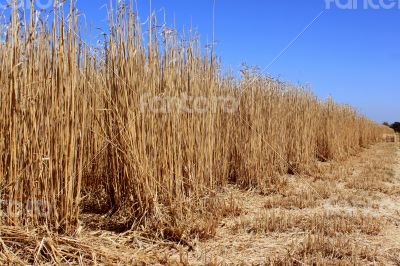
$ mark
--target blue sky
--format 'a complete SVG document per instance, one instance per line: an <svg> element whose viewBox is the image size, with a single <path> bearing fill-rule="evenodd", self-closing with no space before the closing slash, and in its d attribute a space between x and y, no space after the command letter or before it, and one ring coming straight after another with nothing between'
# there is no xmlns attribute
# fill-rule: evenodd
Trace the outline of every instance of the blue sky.
<svg viewBox="0 0 400 266"><path fill-rule="evenodd" d="M217 42L216 51L221 58L225 69L230 68L234 71L238 71L242 62L264 69L312 21L323 11L322 15L267 69L266 73L294 83L311 84L313 91L321 98L332 96L337 102L352 104L362 113L379 122L400 120L400 4L390 9L364 9L360 4L365 0L352 0L360 2L357 9L347 10L340 9L333 1L330 9L326 9L326 0L250 0L246 1L224 0L216 0L215 17L215 37ZM152 7L161 19L165 10L170 25L174 17L178 28L192 24L199 33L204 43L207 38L211 41L213 0L152 0ZM106 0L90 1L77 0L78 9L85 13L87 21L95 27L106 27L106 9L102 6L110 2ZM149 0L137 0L141 19L145 22L149 13ZM396 2L400 0L382 0L386 3ZM351 0L336 0L341 4ZM368 0L373 3L378 3L378 0Z"/></svg>

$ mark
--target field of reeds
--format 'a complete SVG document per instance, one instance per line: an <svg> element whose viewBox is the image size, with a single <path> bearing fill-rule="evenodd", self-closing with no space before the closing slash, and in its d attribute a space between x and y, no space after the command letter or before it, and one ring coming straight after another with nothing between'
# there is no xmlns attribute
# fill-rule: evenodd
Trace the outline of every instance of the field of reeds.
<svg viewBox="0 0 400 266"><path fill-rule="evenodd" d="M196 34L190 32L184 36L155 17L150 18L149 26L142 29L135 12L128 6L117 6L109 17L109 33L103 36L99 45L93 45L85 40L86 30L72 4L68 12L59 6L51 12L51 17L46 19L31 8L28 15L14 7L8 23L1 25L4 35L0 41L0 191L1 211L0 224L7 226L30 227L44 227L51 232L71 235L78 231L82 214L98 214L105 218L118 217L117 230L122 231L140 227L153 229L155 235L175 239L175 231L191 216L195 221L198 214L223 212L218 202L213 202L211 195L219 189L232 184L244 188L255 188L266 193L278 182L280 176L312 173L319 162L344 160L364 148L381 141L385 133L392 133L391 129L377 124L360 114L350 106L336 104L332 99L320 100L308 88L272 79L250 68L244 68L240 78L222 74L220 64L211 45L203 49ZM224 206L231 211L234 207Z"/></svg>

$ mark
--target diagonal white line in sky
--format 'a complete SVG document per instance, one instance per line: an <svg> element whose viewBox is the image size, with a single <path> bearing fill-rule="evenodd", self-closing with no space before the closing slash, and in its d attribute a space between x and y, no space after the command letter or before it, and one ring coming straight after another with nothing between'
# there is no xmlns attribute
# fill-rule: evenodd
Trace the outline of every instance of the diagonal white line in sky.
<svg viewBox="0 0 400 266"><path fill-rule="evenodd" d="M281 50L279 54L263 69L262 69L261 73L263 73L269 69L281 56L285 54L288 49L292 47L297 40L317 21L326 11L327 10L323 10L307 25L303 28L301 32L296 36L292 40L285 48ZM244 88L248 88L251 85L256 81L256 78L255 78Z"/></svg>
<svg viewBox="0 0 400 266"><path fill-rule="evenodd" d="M279 54L271 61L267 67L262 70L262 72L266 71L268 69L284 54L299 38L315 23L325 12L325 10L323 10L297 35Z"/></svg>

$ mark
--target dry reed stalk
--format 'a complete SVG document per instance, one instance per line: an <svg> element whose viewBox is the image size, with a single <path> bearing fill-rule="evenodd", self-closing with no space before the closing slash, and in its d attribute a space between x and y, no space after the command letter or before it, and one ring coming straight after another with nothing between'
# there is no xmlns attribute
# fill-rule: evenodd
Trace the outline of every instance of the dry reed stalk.
<svg viewBox="0 0 400 266"><path fill-rule="evenodd" d="M150 17L148 45L144 40L140 23L132 8L124 5L117 6L109 18L110 32L105 38L102 48L93 49L79 38L78 17L72 3L67 17L62 8L55 8L52 23L34 19L33 2L28 22L22 23L14 0L12 19L6 26L6 39L0 42L0 149L0 185L4 216L1 222L10 225L43 224L54 230L71 233L77 226L83 190L86 195L91 193L106 203L103 212L128 217L129 225L138 225L159 218L157 210L165 210L161 217L173 209L174 217L178 222L190 212L185 205L188 199L196 200L213 189L232 183L248 187L268 188L280 174L308 170L318 160L343 159L360 149L381 140L383 133L390 131L357 114L351 107L338 105L332 101L321 102L307 89L277 81L245 70L240 81L221 74L213 52L202 53L197 36L190 33L187 40L179 38L177 32L166 27L158 30L156 17ZM178 108L171 108L162 112L154 112L148 102L142 111L143 99L148 100L154 97L174 97L182 100L183 95L202 98L209 107L215 97L233 97L239 105L237 111L229 112L220 107L204 112L183 112Z"/></svg>

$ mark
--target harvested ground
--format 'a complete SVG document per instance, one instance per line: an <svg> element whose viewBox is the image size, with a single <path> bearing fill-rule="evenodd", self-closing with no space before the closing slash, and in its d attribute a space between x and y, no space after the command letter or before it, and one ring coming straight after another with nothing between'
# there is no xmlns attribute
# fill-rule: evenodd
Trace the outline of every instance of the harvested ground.
<svg viewBox="0 0 400 266"><path fill-rule="evenodd" d="M272 186L268 193L241 189L230 185L218 194L218 198L227 202L218 221L202 216L185 226L194 230L192 235L180 238L159 238L149 237L145 231L131 231L120 233L105 230L103 225L109 221L103 216L85 215L81 217L82 225L74 237L61 237L42 230L32 231L20 230L10 227L2 227L0 233L0 262L12 261L17 264L38 264L42 261L51 261L61 263L113 265L305 265L400 265L400 143L380 143L343 162L321 162L313 174L284 176Z"/></svg>

